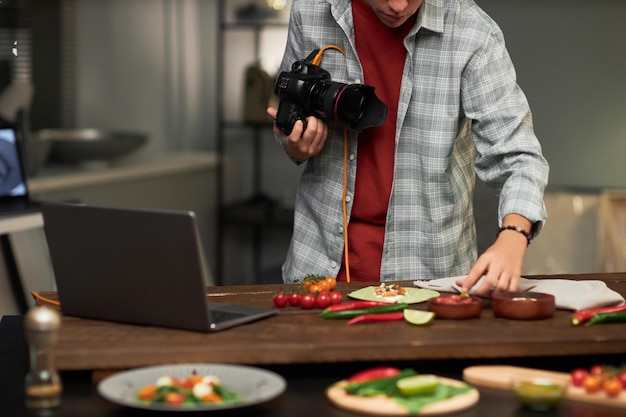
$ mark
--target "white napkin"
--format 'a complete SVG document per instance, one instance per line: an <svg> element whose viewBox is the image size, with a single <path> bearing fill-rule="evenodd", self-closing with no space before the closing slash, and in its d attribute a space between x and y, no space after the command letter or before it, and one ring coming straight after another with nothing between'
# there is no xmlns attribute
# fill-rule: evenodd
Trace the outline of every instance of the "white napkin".
<svg viewBox="0 0 626 417"><path fill-rule="evenodd" d="M554 295L557 309L578 310L603 307L624 304L625 300L621 295L608 287L605 282L598 280L580 280L554 279L532 279L520 278L519 291L529 291L545 293ZM449 277L447 278L413 281L416 287L448 292L461 292L461 287L456 284L457 280L465 277ZM470 295L478 288L482 279L470 290Z"/></svg>

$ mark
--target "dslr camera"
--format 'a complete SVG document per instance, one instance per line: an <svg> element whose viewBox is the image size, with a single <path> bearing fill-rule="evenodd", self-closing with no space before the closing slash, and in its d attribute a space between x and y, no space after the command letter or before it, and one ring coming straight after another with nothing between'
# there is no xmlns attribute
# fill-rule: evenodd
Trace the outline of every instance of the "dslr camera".
<svg viewBox="0 0 626 417"><path fill-rule="evenodd" d="M296 121L301 119L306 129L306 117L313 116L323 119L337 120L346 124L353 130L360 131L370 127L381 126L387 117L387 105L380 100L375 94L374 87L362 84L347 84L331 81L330 73L319 66L312 63L319 50L314 50L306 59L297 61L292 64L290 71L284 71L279 74L275 86L275 93L280 99L275 122L276 126L286 134L290 134Z"/></svg>

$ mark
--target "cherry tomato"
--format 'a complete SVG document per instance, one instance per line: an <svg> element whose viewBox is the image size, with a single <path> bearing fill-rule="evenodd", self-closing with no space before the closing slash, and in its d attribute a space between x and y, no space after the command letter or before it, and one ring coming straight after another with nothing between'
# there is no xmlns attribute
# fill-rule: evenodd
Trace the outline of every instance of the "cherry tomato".
<svg viewBox="0 0 626 417"><path fill-rule="evenodd" d="M302 294L300 298L300 304L301 308L306 309L311 309L315 306L316 300L314 295L310 293L306 293L308 294Z"/></svg>
<svg viewBox="0 0 626 417"><path fill-rule="evenodd" d="M287 297L289 305L294 306L298 306L300 305L300 301L301 295L298 293L290 293Z"/></svg>
<svg viewBox="0 0 626 417"><path fill-rule="evenodd" d="M619 395L622 389L622 382L616 377L612 377L602 382L602 388L606 394L610 397L615 397Z"/></svg>
<svg viewBox="0 0 626 417"><path fill-rule="evenodd" d="M601 375L604 371L604 369L602 365L596 364L591 367L589 373L592 375Z"/></svg>
<svg viewBox="0 0 626 417"><path fill-rule="evenodd" d="M571 377L571 381L572 385L576 387L580 387L584 385L582 384L589 374L587 370L583 368L577 368L572 371L570 375Z"/></svg>
<svg viewBox="0 0 626 417"><path fill-rule="evenodd" d="M309 287L309 289L312 294L316 294L320 292L323 289L316 283Z"/></svg>
<svg viewBox="0 0 626 417"><path fill-rule="evenodd" d="M325 279L326 283L327 283L330 290L334 289L336 286L336 278L332 276L327 276Z"/></svg>
<svg viewBox="0 0 626 417"><path fill-rule="evenodd" d="M322 292L316 297L315 304L317 308L323 309L327 307L331 304L330 296L328 292Z"/></svg>
<svg viewBox="0 0 626 417"><path fill-rule="evenodd" d="M177 392L169 392L165 394L164 398L164 402L168 404L175 405L179 405L183 403L185 399L185 398L184 394Z"/></svg>
<svg viewBox="0 0 626 417"><path fill-rule="evenodd" d="M157 391L157 387L154 385L149 385L142 388L137 395L139 399L146 401L151 401L155 396Z"/></svg>
<svg viewBox="0 0 626 417"><path fill-rule="evenodd" d="M621 382L623 389L626 389L626 370L621 370L623 371L619 371L617 375L618 380Z"/></svg>
<svg viewBox="0 0 626 417"><path fill-rule="evenodd" d="M277 292L273 298L273 302L276 307L282 308L286 306L288 302L288 300L287 296L284 292L280 291L278 292Z"/></svg>
<svg viewBox="0 0 626 417"><path fill-rule="evenodd" d="M589 375L584 379L583 383L583 387L587 393L591 393L598 392L602 387L602 383L601 378L597 375Z"/></svg>
<svg viewBox="0 0 626 417"><path fill-rule="evenodd" d="M343 301L343 298L341 293L337 291L332 291L329 293L330 301L332 305L339 304Z"/></svg>

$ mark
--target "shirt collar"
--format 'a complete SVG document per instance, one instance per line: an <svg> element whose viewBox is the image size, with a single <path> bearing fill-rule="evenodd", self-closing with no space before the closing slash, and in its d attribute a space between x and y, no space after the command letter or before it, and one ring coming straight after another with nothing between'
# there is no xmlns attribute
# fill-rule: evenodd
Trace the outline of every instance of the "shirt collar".
<svg viewBox="0 0 626 417"><path fill-rule="evenodd" d="M444 31L444 2L447 0L425 0L418 12L418 17L416 25L417 28L423 27L424 28L431 31L440 33ZM346 17L346 13L351 12L351 1L363 1L361 0L327 0L331 5L332 12L336 19L341 19L341 17Z"/></svg>

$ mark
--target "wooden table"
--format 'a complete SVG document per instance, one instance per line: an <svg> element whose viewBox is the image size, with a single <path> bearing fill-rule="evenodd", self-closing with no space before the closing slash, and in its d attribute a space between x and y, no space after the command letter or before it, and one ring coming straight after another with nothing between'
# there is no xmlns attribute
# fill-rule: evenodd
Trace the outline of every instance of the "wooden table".
<svg viewBox="0 0 626 417"><path fill-rule="evenodd" d="M319 310L305 310L289 307L280 310L276 316L217 333L203 333L65 317L57 350L57 366L64 370L107 370L168 363L195 362L235 363L257 365L271 365L368 361L396 361L519 358L579 355L626 354L626 323L586 327L572 327L569 321L571 311L558 310L552 319L537 321L513 321L494 317L487 300L480 319L460 321L438 319L428 326L413 326L405 321L347 326L344 320L324 320L318 317ZM289 290L293 287L282 285L210 287L208 291L210 300L271 307L273 294L280 289ZM622 294L626 294L626 273L548 277L544 278L600 279ZM364 285L356 283L343 283L337 288L344 293ZM414 307L424 309L425 302Z"/></svg>
<svg viewBox="0 0 626 417"><path fill-rule="evenodd" d="M487 304L481 319L465 321L437 320L425 328L402 322L380 323L350 327L343 321L321 320L315 311L284 309L275 317L212 334L66 318L57 351L57 362L62 371L64 391L61 408L47 413L47 417L121 417L156 414L121 407L100 398L92 381L93 371L119 369L155 364L189 362L213 362L251 364L280 373L287 381L287 392L270 402L249 408L213 413L217 416L300 417L355 417L359 415L335 407L325 398L324 390L332 383L366 367L388 365L412 367L421 372L461 379L463 367L479 364L505 364L563 371L579 366L588 367L595 363L621 364L626 356L626 324L610 324L584 328L573 327L568 323L571 312L559 311L553 319L531 322L523 322L495 319ZM24 408L22 381L28 366L26 346L21 329L21 317L4 317L0 326L0 414L23 417L35 415ZM476 406L450 417L531 417L537 415L523 410L511 392L479 387L481 399ZM261 285L234 287L214 287L209 289L211 299L269 307L273 293L283 285ZM622 417L624 409L566 401L556 411L540 414L544 417ZM626 273L550 277L546 278L601 279L622 294L626 294ZM362 286L358 284L344 284L339 287L344 292Z"/></svg>

